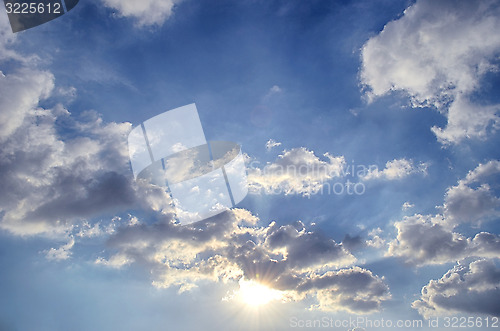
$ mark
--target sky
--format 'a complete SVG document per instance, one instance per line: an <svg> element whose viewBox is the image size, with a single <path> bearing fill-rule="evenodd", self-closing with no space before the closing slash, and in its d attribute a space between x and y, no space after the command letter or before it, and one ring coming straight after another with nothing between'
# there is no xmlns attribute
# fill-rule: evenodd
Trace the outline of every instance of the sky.
<svg viewBox="0 0 500 331"><path fill-rule="evenodd" d="M500 2L491 0L331 1L81 0L74 9L47 23L13 34L5 11L0 14L0 330L288 330L292 329L383 330L393 328L415 330L449 330L453 323L475 330L500 327L500 300L500 50ZM234 208L197 223L180 225L171 197L164 188L133 177L127 141L130 130L160 113L195 102L206 139L237 142L244 154L249 194Z"/></svg>

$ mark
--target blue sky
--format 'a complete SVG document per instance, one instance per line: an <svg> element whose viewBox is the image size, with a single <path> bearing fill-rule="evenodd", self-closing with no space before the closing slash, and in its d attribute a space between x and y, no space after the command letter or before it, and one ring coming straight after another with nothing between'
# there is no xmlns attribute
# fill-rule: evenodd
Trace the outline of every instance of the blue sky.
<svg viewBox="0 0 500 331"><path fill-rule="evenodd" d="M500 227L499 74L500 35L500 5L498 1L269 1L84 0L62 17L13 35L6 14L0 15L0 184L0 329L11 330L225 330L287 330L300 323L328 320L343 321L362 317L373 321L422 320L425 329L444 329L446 318L495 319L500 315ZM176 223L170 200L161 187L133 180L126 139L131 129L159 113L195 102L207 139L238 142L245 154L250 194L235 208L203 222L183 227ZM257 293L259 284L265 286L271 302L252 306L245 285ZM328 193L328 188L343 188L348 180L364 190L360 194ZM440 319L439 328L428 327L429 320ZM307 169L306 174L282 169Z"/></svg>

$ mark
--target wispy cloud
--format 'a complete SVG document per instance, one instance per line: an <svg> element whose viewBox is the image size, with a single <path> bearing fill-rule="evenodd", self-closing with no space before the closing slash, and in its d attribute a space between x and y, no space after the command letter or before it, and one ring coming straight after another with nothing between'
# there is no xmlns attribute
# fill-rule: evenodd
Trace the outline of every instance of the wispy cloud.
<svg viewBox="0 0 500 331"><path fill-rule="evenodd" d="M274 148L283 145L281 144L283 143L279 142L274 141L276 140L270 139L266 142L266 148L268 151Z"/></svg>
<svg viewBox="0 0 500 331"><path fill-rule="evenodd" d="M399 180L416 173L426 174L428 165L425 163L421 163L417 166L414 166L413 161L409 160L402 158L404 159L396 159L387 162L384 169L380 170L377 168L369 168L364 176L361 177L362 180L372 180L376 179L395 180Z"/></svg>
<svg viewBox="0 0 500 331"><path fill-rule="evenodd" d="M69 259L71 255L71 250L75 243L75 241L73 237L71 237L68 242L68 243L63 245L56 249L54 248L49 249L51 250L45 251L46 257L49 260L54 260L58 261L65 260Z"/></svg>

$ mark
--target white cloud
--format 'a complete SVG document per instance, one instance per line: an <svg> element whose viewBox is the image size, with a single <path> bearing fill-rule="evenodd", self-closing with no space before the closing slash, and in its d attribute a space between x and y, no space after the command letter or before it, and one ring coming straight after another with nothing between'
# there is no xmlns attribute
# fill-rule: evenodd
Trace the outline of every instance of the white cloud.
<svg viewBox="0 0 500 331"><path fill-rule="evenodd" d="M282 227L272 223L267 226L257 226L259 219L246 210L235 209L192 226L182 226L174 223L169 198L161 188L139 182L135 183L129 168L126 138L131 128L130 123L105 123L97 112L80 113L78 121L61 103L48 110L40 107L39 101L56 94L62 102L74 100L74 89L65 90L55 85L53 75L17 61L20 69L0 78L4 93L0 95L3 115L0 133L0 228L18 236L40 235L68 239L67 244L44 251L49 260L64 260L70 258L77 240L110 234L109 245L114 251L110 257L96 259L94 263L114 268L121 268L132 263L138 263L150 269L154 287L179 286L180 291L191 290L201 279L225 282L244 278L266 283L272 288L283 289L294 299L301 300L307 296L318 300L317 309L342 309L354 312L370 312L379 309L382 302L389 298L388 289L383 280L367 270L351 266L357 259L342 245L316 231L308 231L300 220ZM266 188L275 185L286 187L287 192L306 194L314 190L324 181L339 175L345 160L325 154L323 160L304 148L284 152L270 168L270 174L258 171L255 175ZM170 14L173 2L146 1L140 2L104 0L109 4L116 7L121 15L137 17L139 24L160 24ZM115 212L134 207L156 211L157 222L150 226L130 215L128 223L115 216L107 223L104 216L98 223L91 220L98 215L114 216ZM15 58L19 55L1 43L0 55ZM272 87L271 92L278 93L280 87ZM278 170L288 166L282 176ZM63 137L59 132L70 133Z"/></svg>
<svg viewBox="0 0 500 331"><path fill-rule="evenodd" d="M269 92L272 93L277 93L282 92L282 90L279 86L275 85L271 87Z"/></svg>
<svg viewBox="0 0 500 331"><path fill-rule="evenodd" d="M450 315L458 313L481 314L487 314L498 316L498 308L500 305L500 269L491 260L478 260L465 265L460 264L448 271L440 280L431 280L422 290L421 298L412 303L412 307L418 310L420 314L427 318L434 316L445 315Z"/></svg>
<svg viewBox="0 0 500 331"><path fill-rule="evenodd" d="M0 15L0 59L12 59L12 69L8 75L0 75L0 106L2 110L0 117L0 228L21 236L36 235L57 236L65 238L72 232L79 238L96 235L100 225L91 225L89 220L95 215L111 215L116 211L138 205L156 210L169 209L169 200L155 187L133 183L130 176L126 138L131 127L130 123L104 123L97 113L90 111L80 114L78 120L60 103L49 109L42 108L39 103L51 96L57 96L60 102L74 99L74 89L69 88L69 94L55 85L55 79L51 72L36 69L37 62L22 60L37 58L30 55L22 55L12 49L14 38L5 20L5 15ZM69 254L70 245L48 251L48 256L56 258ZM71 138L63 138L59 132L70 133Z"/></svg>
<svg viewBox="0 0 500 331"><path fill-rule="evenodd" d="M73 237L71 237L67 244L63 245L56 249L52 248L44 253L46 253L46 258L49 260L53 260L58 261L65 260L69 259L72 253L71 252L71 248L75 245L75 241Z"/></svg>
<svg viewBox="0 0 500 331"><path fill-rule="evenodd" d="M337 311L342 310L354 313L369 313L379 311L382 303L391 297L388 287L381 278L375 276L371 271L357 267L348 269L344 269L337 271L331 271L319 276L314 274L310 279L306 279L303 283L299 285L299 288L313 288L318 290L317 295L319 304L315 308L326 311Z"/></svg>
<svg viewBox="0 0 500 331"><path fill-rule="evenodd" d="M492 160L484 164L479 164L474 170L470 171L464 179L458 181L458 184L449 188L446 193L444 204L442 208L447 221L452 224L469 223L476 223L493 219L500 216L500 199L495 196L487 181L493 176L500 173L500 162L496 160Z"/></svg>
<svg viewBox="0 0 500 331"><path fill-rule="evenodd" d="M377 249L384 247L386 244L386 242L381 236L383 232L381 228L375 228L368 233L368 238L366 241L366 245L370 247L379 248Z"/></svg>
<svg viewBox="0 0 500 331"><path fill-rule="evenodd" d="M498 128L500 121L496 112L500 109L500 105L481 105L473 103L470 98L471 93L479 89L481 77L487 72L499 70L492 63L500 50L500 35L490 32L500 30L500 8L495 1L442 1L420 0L406 9L402 17L387 24L381 33L371 39L363 46L361 78L363 84L370 88L368 95L370 100L396 90L404 91L408 93L414 106L434 106L448 118L448 124L444 129L436 127L431 128L442 144L457 143L466 138L484 138L489 130Z"/></svg>
<svg viewBox="0 0 500 331"><path fill-rule="evenodd" d="M16 72L6 75L0 72L0 89L2 92L0 99L0 109L3 109L0 113L0 141L5 139L21 126L26 116L30 114L34 114L38 106L39 101L46 99L50 94L54 87L54 78L51 73L27 68L23 68Z"/></svg>
<svg viewBox="0 0 500 331"><path fill-rule="evenodd" d="M134 262L133 259L130 258L124 254L119 253L112 256L108 259L100 258L96 259L95 263L99 265L103 265L116 269L118 269L122 267L130 264Z"/></svg>
<svg viewBox="0 0 500 331"><path fill-rule="evenodd" d="M416 214L410 217L406 217L401 221L394 223L398 232L396 240L392 241L389 246L388 255L404 257L407 262L419 265L425 264L442 263L457 260L463 258L468 244L467 239L457 233L453 233L448 228L443 225L444 221L439 216L433 217L428 215L426 216Z"/></svg>
<svg viewBox="0 0 500 331"><path fill-rule="evenodd" d="M500 256L500 237L494 234L484 232L478 233L474 238L468 238L452 230L448 225L441 215L433 216L428 215L424 216L418 214L410 217L406 217L401 221L394 223L398 233L397 238L390 243L387 255L403 257L406 262L420 266L428 264L439 264L452 262L467 258L472 256L494 258Z"/></svg>
<svg viewBox="0 0 500 331"><path fill-rule="evenodd" d="M11 48L16 43L17 39L17 34L12 32L9 20L7 15L0 15L0 60L14 60L26 63L32 60L37 57L29 56L23 56Z"/></svg>
<svg viewBox="0 0 500 331"><path fill-rule="evenodd" d="M324 310L344 310L363 313L378 310L383 302L390 297L387 286L382 279L374 275L369 271L352 265L356 260L342 245L316 231L307 230L300 220L287 225L280 226L273 222L267 226L256 226L259 218L244 209L235 209L218 215L213 219L197 223L196 227L175 225L168 217L154 225L139 225L132 228L121 228L109 241L110 248L119 252L108 260L101 258L96 262L103 264L121 265L128 261L133 261L147 266L151 269L154 286L161 287L177 286L181 292L196 287L201 280L228 282L244 279L259 282L273 289L281 291L285 297L299 302L307 297L316 299L318 303L314 308ZM112 263L113 258L119 262Z"/></svg>
<svg viewBox="0 0 500 331"><path fill-rule="evenodd" d="M275 193L311 195L319 191L325 182L341 175L345 164L344 156L335 157L327 153L323 155L327 160L322 160L312 152L303 147L284 151L273 164L271 163L262 168L252 168L248 169L248 180L250 192L263 192L268 194Z"/></svg>
<svg viewBox="0 0 500 331"><path fill-rule="evenodd" d="M283 144L280 142L276 142L275 140L271 139L269 139L266 143L266 148L268 151L274 148L275 147L281 146Z"/></svg>
<svg viewBox="0 0 500 331"><path fill-rule="evenodd" d="M500 216L498 209L500 206L500 199L494 196L488 184L484 184L474 189L460 182L459 184L448 189L445 196L444 211L447 220L455 224L462 223L476 223L482 221L491 219Z"/></svg>
<svg viewBox="0 0 500 331"><path fill-rule="evenodd" d="M402 210L407 210L415 207L415 205L407 201L408 202L405 202L402 206Z"/></svg>
<svg viewBox="0 0 500 331"><path fill-rule="evenodd" d="M494 196L488 184L483 182L500 172L499 162L495 160L484 164L480 164L463 179L458 181L458 185L448 188L444 198L444 204L440 208L444 213L436 215L424 215L416 214L394 223L394 225L398 232L396 239L390 242L389 249L386 255L403 257L407 262L419 265L447 263L456 261L473 256L477 257L494 258L500 256L500 239L498 235L485 232L481 232L470 238L465 237L454 230L462 223L477 224L481 222L499 218L500 199ZM478 182L483 183L475 188L469 186Z"/></svg>
<svg viewBox="0 0 500 331"><path fill-rule="evenodd" d="M267 93L263 98L264 101L268 100L273 96L279 94L283 92L283 89L277 85L275 85L271 87Z"/></svg>
<svg viewBox="0 0 500 331"><path fill-rule="evenodd" d="M500 161L496 160L491 160L484 164L479 164L475 169L471 171L467 174L466 178L461 181L465 184L469 184L477 182L484 182L487 178L500 172Z"/></svg>
<svg viewBox="0 0 500 331"><path fill-rule="evenodd" d="M84 124L87 130L80 132L81 136L72 139L62 140L56 132L56 111L48 109L41 109L26 117L21 125L1 143L0 182L2 184L0 208L4 214L0 223L0 227L18 235L53 234L69 232L74 225L87 218L135 204L140 199L127 173L128 169L125 139L130 129L130 124L102 124L100 117ZM71 118L66 119L71 123ZM7 97L2 95L0 99Z"/></svg>
<svg viewBox="0 0 500 331"><path fill-rule="evenodd" d="M360 176L362 180L384 179L387 180L399 180L404 178L412 174L417 173L427 174L427 164L421 163L416 167L414 166L413 161L409 160L402 158L404 159L396 159L387 162L384 169L380 171L378 168L369 168L364 176Z"/></svg>
<svg viewBox="0 0 500 331"><path fill-rule="evenodd" d="M172 15L174 7L182 0L142 0L138 1L134 0L102 0L105 6L112 8L118 11L118 15L125 17L131 17L137 20L138 25L142 26L161 25Z"/></svg>

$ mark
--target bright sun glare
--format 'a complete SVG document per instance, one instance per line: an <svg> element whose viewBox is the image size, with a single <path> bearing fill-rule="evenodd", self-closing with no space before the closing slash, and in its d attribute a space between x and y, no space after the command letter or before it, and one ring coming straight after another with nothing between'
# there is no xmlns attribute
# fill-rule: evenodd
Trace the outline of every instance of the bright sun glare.
<svg viewBox="0 0 500 331"><path fill-rule="evenodd" d="M239 282L240 288L237 293L238 298L243 302L248 305L253 306L259 306L264 305L274 300L281 300L283 296L282 292L268 287L262 284L252 280L241 279Z"/></svg>

